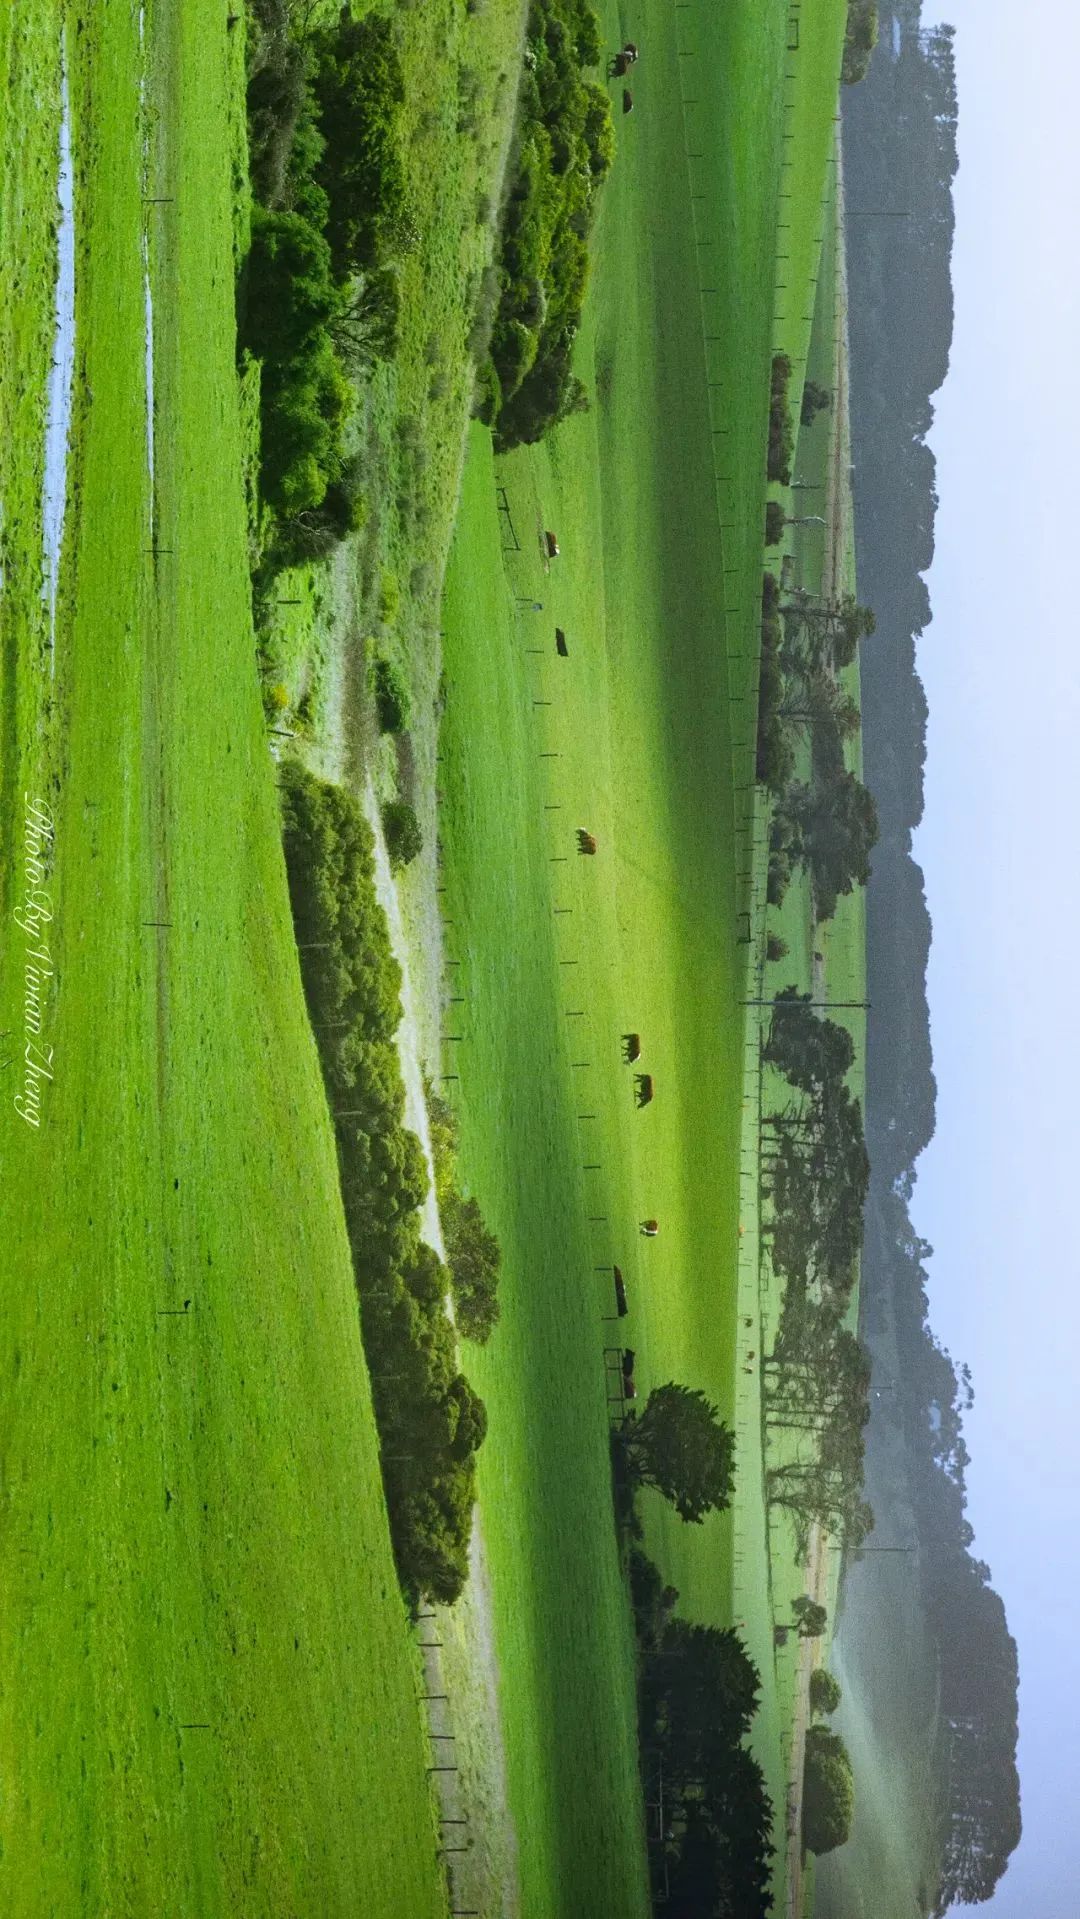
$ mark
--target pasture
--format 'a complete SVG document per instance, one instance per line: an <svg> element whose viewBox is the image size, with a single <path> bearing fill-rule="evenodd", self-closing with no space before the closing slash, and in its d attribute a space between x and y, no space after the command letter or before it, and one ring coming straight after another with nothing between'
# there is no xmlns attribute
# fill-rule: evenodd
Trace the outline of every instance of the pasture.
<svg viewBox="0 0 1080 1919"><path fill-rule="evenodd" d="M649 53L634 72L635 116L621 124L577 365L595 403L545 445L492 460L488 435L474 428L444 607L446 697L439 775L446 975L429 990L462 1123L464 1171L504 1244L504 1319L489 1351L470 1357L493 1420L481 1468L481 1508L490 1557L510 1777L527 1913L577 1910L542 1892L529 1860L546 1844L553 1889L607 1856L592 1798L589 1721L610 1711L609 1739L633 1737L630 1709L612 1690L626 1673L622 1631L606 1600L604 1629L581 1639L575 1594L614 1577L605 1445L605 1343L632 1344L642 1391L671 1377L705 1388L737 1430L739 1476L733 1513L692 1529L646 1498L646 1541L692 1617L723 1624L739 1618L765 1684L754 1737L782 1820L784 1697L775 1687L757 1381L746 1382L736 1356L742 1317L759 1318L754 1202L756 1142L742 1133L756 1062L757 1018L740 1005L755 972L739 909L763 913L763 879L753 851L762 823L748 794L765 485L764 452L782 154L785 16L748 7L635 16L634 34ZM637 1113L618 1036L639 1029L657 1096ZM557 1661L567 1678L555 1712L535 1712L536 1687L562 1631ZM793 217L820 227L828 141ZM625 1274L631 1314L616 1328L610 1267ZM596 860L577 856L577 828L597 836ZM543 529L558 533L560 558L544 562ZM599 1887L597 1913L627 1909ZM655 1242L637 1232L647 1215L662 1221ZM566 632L568 658L556 655L555 626ZM585 1816L567 1825L561 1794Z"/></svg>
<svg viewBox="0 0 1080 1919"><path fill-rule="evenodd" d="M16 1062L5 1070L0 1152L6 1199L0 1350L4 1442L0 1486L0 1739L19 1767L0 1811L4 1905L10 1911L272 1912L434 1915L444 1910L414 1659L394 1575L330 1128L293 948L274 788L254 668L233 311L234 186L243 158L243 57L220 8L194 0L182 9L148 8L143 48L135 9L16 4L0 23L0 88L23 138L3 152L0 491L3 502L3 861L7 920L24 887L23 793L51 808L49 978L39 1021L50 1067L36 1128L14 1112L29 940L8 939L0 963L0 1022ZM51 348L54 210L64 12L74 167L76 366L55 649L40 595L43 404ZM154 484L148 469L144 239L153 306Z"/></svg>

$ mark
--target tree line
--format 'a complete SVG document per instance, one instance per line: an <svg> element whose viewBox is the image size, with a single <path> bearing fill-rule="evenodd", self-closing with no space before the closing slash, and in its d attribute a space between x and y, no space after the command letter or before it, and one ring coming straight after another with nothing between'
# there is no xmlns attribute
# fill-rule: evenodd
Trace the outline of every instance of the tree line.
<svg viewBox="0 0 1080 1919"><path fill-rule="evenodd" d="M792 1095L763 1116L762 1183L771 1208L763 1229L776 1275L784 1281L784 1298L775 1345L764 1361L766 1428L781 1445L767 1472L770 1499L790 1512L803 1545L814 1520L854 1548L865 1538L874 1521L863 1496L864 1433L869 1415L870 1357L844 1323L856 1276L870 1172L860 1105L845 1083L854 1060L854 1042L846 1028L817 1014L808 996L789 989L777 997L761 1058L784 1078Z"/></svg>
<svg viewBox="0 0 1080 1919"><path fill-rule="evenodd" d="M589 272L588 238L596 209L597 192L614 159L614 137L610 104L605 88L587 74L603 57L599 23L589 0L531 0L512 171L501 220L496 274L498 293L488 348L478 373L478 415L493 427L499 449L537 440L560 419L588 404L582 383L572 374L572 358Z"/></svg>
<svg viewBox="0 0 1080 1919"><path fill-rule="evenodd" d="M689 1919L727 1919L733 1912L754 1919L771 1911L772 1806L760 1768L744 1744L757 1704L761 1677L734 1630L702 1626L673 1616L679 1596L637 1544L630 1545L627 1567L639 1652L638 1716L643 1786L647 1799L663 1816L649 1855L652 1890L661 1910ZM617 1513L631 1541L642 1535L633 1500L639 1487L651 1487L670 1500L687 1523L700 1523L708 1512L728 1507L734 1483L734 1438L704 1393L671 1382L653 1391L640 1417L630 1416L612 1437Z"/></svg>
<svg viewBox="0 0 1080 1919"><path fill-rule="evenodd" d="M774 574L765 572L762 585L761 646L756 772L774 797L769 846L768 898L771 904L781 904L795 868L801 866L811 879L816 918L832 918L839 898L870 879L870 855L878 834L877 810L868 789L845 765L844 748L861 723L858 704L844 689L839 675L854 661L861 639L874 631L874 614L847 595L836 601L796 590L785 598ZM797 748L807 740L811 749L810 779L796 778Z"/></svg>
<svg viewBox="0 0 1080 1919"><path fill-rule="evenodd" d="M286 0L254 0L247 91L250 165L254 197L250 246L239 275L237 296L239 349L260 361L260 492L271 526L269 562L276 567L323 554L363 521L359 460L346 451L347 428L354 402L353 383L366 367L397 350L400 303L394 260L416 240L407 202L403 118L405 91L395 23L380 13L356 21L347 5L328 25L315 24L312 9L291 9Z"/></svg>
<svg viewBox="0 0 1080 1919"><path fill-rule="evenodd" d="M401 1017L400 974L374 884L373 837L355 799L341 787L322 782L293 762L280 773L284 850L303 981L336 1133L341 1189L359 1299L361 1330L370 1375L392 1541L402 1589L411 1605L424 1596L449 1603L465 1586L475 1490L475 1457L488 1425L483 1403L459 1368L454 1329L445 1307L451 1275L420 1235L419 1210L428 1190L428 1173L419 1140L403 1123L404 1089L394 1036Z"/></svg>

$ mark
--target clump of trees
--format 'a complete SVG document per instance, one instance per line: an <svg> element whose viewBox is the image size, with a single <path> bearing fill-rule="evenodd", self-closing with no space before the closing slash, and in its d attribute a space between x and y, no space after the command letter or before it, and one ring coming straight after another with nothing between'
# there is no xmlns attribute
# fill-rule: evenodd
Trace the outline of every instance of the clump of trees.
<svg viewBox="0 0 1080 1919"><path fill-rule="evenodd" d="M786 515L782 502L770 500L766 503L765 542L766 546L778 546L782 540L786 523Z"/></svg>
<svg viewBox="0 0 1080 1919"><path fill-rule="evenodd" d="M404 1090L394 1038L401 1016L400 973L375 891L372 833L353 796L288 762L281 777L285 857L303 979L336 1132L342 1194L359 1298L362 1335L370 1373L393 1547L403 1591L413 1605L424 1595L449 1603L465 1585L475 1490L475 1455L487 1431L484 1405L458 1367L453 1327L445 1309L450 1278L435 1252L420 1240L419 1209L428 1188L427 1170L419 1141L403 1124Z"/></svg>
<svg viewBox="0 0 1080 1919"><path fill-rule="evenodd" d="M554 423L588 404L584 389L572 372L572 357L589 271L588 237L595 211L597 191L613 161L614 139L610 103L603 87L585 75L601 58L599 26L589 0L532 0L518 114L517 155L502 217L498 264L498 297L485 361L479 376L479 415L494 426L499 448L537 441Z"/></svg>
<svg viewBox="0 0 1080 1919"><path fill-rule="evenodd" d="M836 1732L815 1724L807 1732L804 1771L803 1814L803 1838L807 1849L819 1856L845 1843L849 1835L854 1808L854 1782L850 1759L843 1741Z"/></svg>
<svg viewBox="0 0 1080 1919"><path fill-rule="evenodd" d="M769 480L784 485L790 484L792 459L794 450L794 432L789 403L789 389L792 372L791 361L786 354L778 353L773 356L771 374L767 475Z"/></svg>
<svg viewBox="0 0 1080 1919"><path fill-rule="evenodd" d="M854 84L864 78L879 37L879 13L877 0L848 0L848 8L842 66L842 79L844 84Z"/></svg>
<svg viewBox="0 0 1080 1919"><path fill-rule="evenodd" d="M778 799L770 827L769 902L780 904L794 868L801 864L811 876L817 918L828 919L835 913L838 898L869 878L870 854L879 834L876 809L869 791L846 766L844 749L861 720L858 705L838 676L853 661L861 638L874 632L874 613L848 596L832 602L797 592L784 604L776 577L767 572L763 579L756 775ZM795 745L808 738L811 745L811 780L794 781Z"/></svg>
<svg viewBox="0 0 1080 1919"><path fill-rule="evenodd" d="M643 1554L637 1554L636 1585L654 1601L645 1611L651 1636L640 1640L642 1655L639 1726L645 1780L662 1777L666 1820L661 1845L651 1853L655 1893L667 1887L666 1909L684 1916L740 1914L742 1919L757 1919L771 1910L770 1878L772 1807L759 1766L744 1745L758 1700L761 1678L734 1630L706 1627L669 1617L657 1626L669 1590L661 1587L660 1576ZM643 1610L635 1596L636 1617Z"/></svg>
<svg viewBox="0 0 1080 1919"><path fill-rule="evenodd" d="M275 516L271 563L277 566L324 554L364 519L359 464L345 450L353 397L348 377L397 349L401 297L392 258L412 242L406 203L403 124L404 82L394 23L381 13L354 20L347 6L328 26L310 29L301 40L292 33L289 10L276 0L259 0L248 89L249 142L255 195L250 250L237 287L240 348L262 361L260 492Z"/></svg>
<svg viewBox="0 0 1080 1919"><path fill-rule="evenodd" d="M770 1499L790 1512L801 1542L815 1520L856 1548L872 1527L873 1515L863 1499L864 1432L869 1416L870 1363L865 1349L844 1323L857 1269L869 1172L861 1108L845 1083L855 1056L851 1034L836 1022L818 1016L807 996L788 988L776 1001L762 1059L785 1077L794 1097L766 1115L767 1145L763 1152L763 1189L771 1207L764 1227L774 1270L786 1283L778 1336L764 1363L766 1424L770 1435L785 1441L767 1474ZM808 1600L796 1608L803 1632Z"/></svg>

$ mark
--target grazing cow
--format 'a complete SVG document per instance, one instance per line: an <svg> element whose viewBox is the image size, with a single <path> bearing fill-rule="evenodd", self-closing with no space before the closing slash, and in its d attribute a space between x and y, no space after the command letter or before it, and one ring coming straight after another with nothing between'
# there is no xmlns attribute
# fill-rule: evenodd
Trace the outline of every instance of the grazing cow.
<svg viewBox="0 0 1080 1919"><path fill-rule="evenodd" d="M634 1370L636 1354L634 1349L624 1349L621 1355L621 1366L624 1376L631 1375Z"/></svg>
<svg viewBox="0 0 1080 1919"><path fill-rule="evenodd" d="M633 63L624 49L610 58L608 66L609 77L624 77Z"/></svg>
<svg viewBox="0 0 1080 1919"><path fill-rule="evenodd" d="M557 655L562 658L568 658L568 649L566 637L564 630L557 627L555 630L555 639Z"/></svg>
<svg viewBox="0 0 1080 1919"><path fill-rule="evenodd" d="M594 836L580 827L577 831L577 845L579 853L585 855L594 855L598 852L597 841Z"/></svg>
<svg viewBox="0 0 1080 1919"><path fill-rule="evenodd" d="M632 94L629 89L624 88L622 96L622 110L624 115L631 113L634 107L634 103Z"/></svg>
<svg viewBox="0 0 1080 1919"><path fill-rule="evenodd" d="M644 1107L652 1101L654 1093L654 1084L652 1075L639 1073L634 1076L636 1103L639 1109Z"/></svg>
<svg viewBox="0 0 1080 1919"><path fill-rule="evenodd" d="M555 533L549 530L545 530L544 535L544 541L547 557L552 558L559 557L560 551L559 545Z"/></svg>
<svg viewBox="0 0 1080 1919"><path fill-rule="evenodd" d="M659 1229L659 1222L654 1218L642 1220L640 1227L640 1231L643 1236L650 1237L657 1236Z"/></svg>
<svg viewBox="0 0 1080 1919"><path fill-rule="evenodd" d="M634 1063L640 1058L641 1050L640 1034L630 1032L623 1035L623 1057L625 1063Z"/></svg>
<svg viewBox="0 0 1080 1919"><path fill-rule="evenodd" d="M630 64L637 62L639 49L636 43L626 42L623 47L622 52Z"/></svg>
<svg viewBox="0 0 1080 1919"><path fill-rule="evenodd" d="M613 1270L617 1316L621 1318L627 1315L628 1307L625 1283L621 1270L616 1265Z"/></svg>

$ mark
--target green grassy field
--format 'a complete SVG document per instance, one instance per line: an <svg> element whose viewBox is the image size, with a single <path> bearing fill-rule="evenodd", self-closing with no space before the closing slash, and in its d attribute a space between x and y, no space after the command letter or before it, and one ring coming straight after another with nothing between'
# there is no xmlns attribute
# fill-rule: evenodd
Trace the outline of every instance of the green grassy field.
<svg viewBox="0 0 1080 1919"><path fill-rule="evenodd" d="M632 1740L624 1639L618 1620L605 1453L605 1342L633 1344L643 1391L671 1377L705 1387L738 1432L740 1476L734 1512L693 1529L645 1499L647 1542L680 1590L685 1613L721 1624L739 1616L766 1683L754 1738L782 1814L784 1698L774 1682L759 1417L736 1361L736 1323L760 1308L752 1215L755 1178L739 1132L757 1043L740 1003L750 973L738 913L753 898L751 749L764 491L764 454L781 164L786 16L778 8L664 13L656 6L632 23L643 58L601 217L596 271L577 362L595 406L546 445L492 461L486 435L474 429L444 611L447 706L440 774L448 973L442 991L443 1064L462 1109L463 1167L505 1246L504 1321L490 1351L473 1362L493 1418L481 1472L481 1507L491 1561L512 1801L520 1837L526 1912L578 1911L561 1891L541 1895L532 1862L546 1855L551 1888L577 1883L608 1857L588 1757L598 1715ZM618 1035L638 1029L657 1098L636 1114ZM537 1687L560 1628L568 1636L555 1711L536 1711ZM819 224L827 141L794 218ZM601 1582L600 1630L580 1637L579 1596ZM626 1275L632 1316L612 1328L611 1263ZM598 836L599 857L580 861L573 848L578 825ZM539 544L544 527L558 532L562 556L546 571ZM637 1222L654 1212L663 1225L657 1241L641 1240ZM611 1883L596 1912L631 1910ZM566 630L570 659L555 657L554 625Z"/></svg>
<svg viewBox="0 0 1080 1919"><path fill-rule="evenodd" d="M6 906L22 886L22 792L49 800L57 823L48 942L56 972L41 1037L54 1051L38 1130L12 1110L18 1062L6 1074L0 1156L5 1186L0 1513L0 1745L11 1761L0 1817L2 1902L11 1912L434 1914L443 1910L414 1665L392 1565L329 1120L303 1007L254 665L232 309L234 176L242 141L242 51L226 37L224 10L195 1L147 13L146 128L139 114L140 45L133 9L67 8L75 160L77 372L54 678L39 595L42 399L51 335L48 230L55 185L61 9L19 4L0 23L0 87L27 140L4 149L0 495L4 499L3 745ZM147 475L141 240L148 220L155 309L156 490ZM21 1052L24 946L9 939L0 964L0 1011ZM147 190L171 204L143 209L144 129Z"/></svg>

